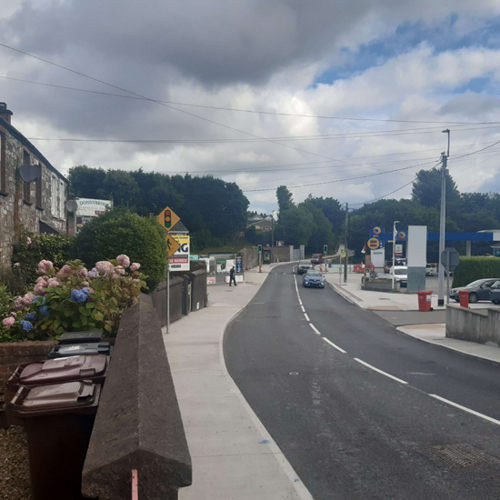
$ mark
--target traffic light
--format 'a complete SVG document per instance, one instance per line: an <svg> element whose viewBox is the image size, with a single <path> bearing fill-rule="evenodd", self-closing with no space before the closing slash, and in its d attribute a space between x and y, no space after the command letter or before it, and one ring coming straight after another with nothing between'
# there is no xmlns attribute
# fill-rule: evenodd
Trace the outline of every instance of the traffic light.
<svg viewBox="0 0 500 500"><path fill-rule="evenodd" d="M171 212L170 210L165 210L164 213L164 219L165 227L168 231L171 227L172 221Z"/></svg>
<svg viewBox="0 0 500 500"><path fill-rule="evenodd" d="M327 254L328 250L328 245L324 245L323 248L323 253L326 254Z"/></svg>
<svg viewBox="0 0 500 500"><path fill-rule="evenodd" d="M262 246L260 243L258 246L258 251L259 255L262 254Z"/></svg>

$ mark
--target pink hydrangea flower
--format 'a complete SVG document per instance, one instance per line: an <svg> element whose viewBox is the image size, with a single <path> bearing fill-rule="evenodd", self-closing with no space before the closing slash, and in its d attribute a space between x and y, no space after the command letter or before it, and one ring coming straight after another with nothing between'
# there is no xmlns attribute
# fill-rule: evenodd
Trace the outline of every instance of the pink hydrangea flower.
<svg viewBox="0 0 500 500"><path fill-rule="evenodd" d="M17 315L17 313L15 312L11 312L11 316L16 317Z"/></svg>
<svg viewBox="0 0 500 500"><path fill-rule="evenodd" d="M120 265L126 268L130 266L130 258L126 255L124 254L120 254L116 259Z"/></svg>
<svg viewBox="0 0 500 500"><path fill-rule="evenodd" d="M114 271L114 266L111 262L107 261L98 261L95 266L98 272L102 275L110 275L115 272Z"/></svg>
<svg viewBox="0 0 500 500"><path fill-rule="evenodd" d="M15 310L20 310L24 309L25 305L24 304L23 297L19 296L14 300L14 301L13 305Z"/></svg>
<svg viewBox="0 0 500 500"><path fill-rule="evenodd" d="M120 278L120 275L116 273L112 273L111 277L112 279L116 279Z"/></svg>
<svg viewBox="0 0 500 500"><path fill-rule="evenodd" d="M90 285L88 281L82 281L82 285L85 287L89 287Z"/></svg>
<svg viewBox="0 0 500 500"><path fill-rule="evenodd" d="M88 270L85 268L79 269L77 273L79 277L87 277L88 273Z"/></svg>
<svg viewBox="0 0 500 500"><path fill-rule="evenodd" d="M34 292L38 295L43 295L47 293L46 288L48 287L48 283L44 281L41 282L36 284L34 288Z"/></svg>
<svg viewBox="0 0 500 500"><path fill-rule="evenodd" d="M130 270L133 272L138 270L141 266L139 263L134 263L130 266Z"/></svg>
<svg viewBox="0 0 500 500"><path fill-rule="evenodd" d="M26 308L27 307L33 302L35 296L36 295L31 292L28 292L23 298L22 300Z"/></svg>
<svg viewBox="0 0 500 500"><path fill-rule="evenodd" d="M58 271L57 275L61 277L67 277L71 276L72 272L71 268L70 266L66 264Z"/></svg>
<svg viewBox="0 0 500 500"><path fill-rule="evenodd" d="M116 266L114 269L114 270L117 274L124 275L125 273L125 268L124 270L122 266Z"/></svg>
<svg viewBox="0 0 500 500"><path fill-rule="evenodd" d="M32 238L28 237L27 238L26 244L29 245L32 243L31 239Z"/></svg>
<svg viewBox="0 0 500 500"><path fill-rule="evenodd" d="M2 321L3 328L10 328L15 322L15 318L11 316L6 318Z"/></svg>
<svg viewBox="0 0 500 500"><path fill-rule="evenodd" d="M14 262L14 267L19 267L20 265L19 261L18 263L17 261L15 264Z"/></svg>
<svg viewBox="0 0 500 500"><path fill-rule="evenodd" d="M45 260L41 260L38 265L38 269L37 273L41 275L46 274L49 269L53 268L53 264L51 261Z"/></svg>
<svg viewBox="0 0 500 500"><path fill-rule="evenodd" d="M89 291L89 293L96 293L94 289L93 288L89 286L87 286L83 287Z"/></svg>
<svg viewBox="0 0 500 500"><path fill-rule="evenodd" d="M48 283L48 287L50 288L54 287L54 288L60 285L61 284L59 280L56 278L49 278Z"/></svg>

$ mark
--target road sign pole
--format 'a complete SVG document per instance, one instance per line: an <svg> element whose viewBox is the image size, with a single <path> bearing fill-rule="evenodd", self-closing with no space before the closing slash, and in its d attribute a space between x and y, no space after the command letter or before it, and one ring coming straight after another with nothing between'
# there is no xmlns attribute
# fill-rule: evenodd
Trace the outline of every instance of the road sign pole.
<svg viewBox="0 0 500 500"><path fill-rule="evenodd" d="M449 285L450 271L450 252L447 252L446 256L447 264L446 268L447 270L447 292L446 303L449 304L450 289Z"/></svg>
<svg viewBox="0 0 500 500"><path fill-rule="evenodd" d="M167 307L167 314L166 331L167 335L169 333L170 313L170 271L168 266L167 273L167 301L166 299Z"/></svg>

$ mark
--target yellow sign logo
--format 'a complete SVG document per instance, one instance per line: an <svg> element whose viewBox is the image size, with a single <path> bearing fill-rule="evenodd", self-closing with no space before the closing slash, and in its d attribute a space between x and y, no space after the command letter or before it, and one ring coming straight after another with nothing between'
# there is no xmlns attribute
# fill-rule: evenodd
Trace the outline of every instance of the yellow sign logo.
<svg viewBox="0 0 500 500"><path fill-rule="evenodd" d="M382 231L380 227L375 227L373 230L373 234L376 236L380 235Z"/></svg>
<svg viewBox="0 0 500 500"><path fill-rule="evenodd" d="M379 248L380 244L379 240L376 238L372 238L368 240L367 244L370 249L374 250L378 248Z"/></svg>

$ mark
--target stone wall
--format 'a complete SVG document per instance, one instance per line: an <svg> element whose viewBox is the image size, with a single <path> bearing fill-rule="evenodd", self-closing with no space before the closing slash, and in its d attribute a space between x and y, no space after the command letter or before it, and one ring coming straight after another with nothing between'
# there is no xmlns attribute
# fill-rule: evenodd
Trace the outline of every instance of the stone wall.
<svg viewBox="0 0 500 500"><path fill-rule="evenodd" d="M40 221L48 225L54 232L67 233L67 213L63 205L67 198L68 182L43 156L35 147L7 122L0 118L1 163L0 176L0 266L9 266L12 253L12 246L19 236L21 225L34 234L40 234ZM27 161L33 165L41 164L41 178L28 184L25 191L24 181L19 177L18 168ZM53 212L52 200L56 196L58 209ZM53 190L53 177L59 185L59 190Z"/></svg>
<svg viewBox="0 0 500 500"><path fill-rule="evenodd" d="M500 310L495 308L479 309L474 309L464 308L454 304L448 304L446 308L446 337L484 344L489 343L493 343L500 347Z"/></svg>

